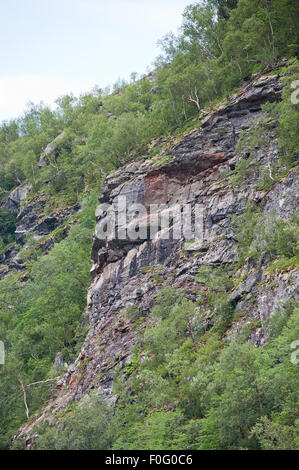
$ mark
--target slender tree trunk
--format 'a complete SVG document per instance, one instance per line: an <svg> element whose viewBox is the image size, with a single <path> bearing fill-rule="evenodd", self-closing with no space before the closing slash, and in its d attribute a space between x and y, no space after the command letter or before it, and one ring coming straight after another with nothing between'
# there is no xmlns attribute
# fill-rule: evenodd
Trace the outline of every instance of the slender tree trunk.
<svg viewBox="0 0 299 470"><path fill-rule="evenodd" d="M23 397L25 409L26 417L28 421L30 416L29 414L29 410L27 402L27 398L26 389L20 377L21 376L17 376L17 378L20 384L22 392L23 392Z"/></svg>

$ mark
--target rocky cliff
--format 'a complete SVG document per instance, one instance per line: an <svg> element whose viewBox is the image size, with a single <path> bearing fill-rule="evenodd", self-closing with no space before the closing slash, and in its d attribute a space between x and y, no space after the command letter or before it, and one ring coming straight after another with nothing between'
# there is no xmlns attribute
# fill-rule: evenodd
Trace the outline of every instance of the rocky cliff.
<svg viewBox="0 0 299 470"><path fill-rule="evenodd" d="M99 228L103 226L107 212L99 208L92 252L92 283L89 290L84 320L89 329L82 351L75 362L57 382L53 398L42 414L36 417L20 431L18 437L25 437L27 446L31 448L34 426L44 420L54 422L56 413L64 410L73 401L80 401L94 390L102 393L113 402L113 372L116 366L124 367L131 355L133 346L138 340L134 323L123 314L130 305L138 307L142 321L146 324L147 314L153 305L155 292L168 285L183 290L189 299L196 300L199 291L204 288L195 280L200 266L218 267L225 264L238 281L230 293L230 300L235 312L242 312L225 334L224 340L230 339L247 324L251 325L249 339L257 348L267 342L267 334L264 327L266 319L273 314L282 301L292 298L299 299L299 270L292 269L269 276L266 270L266 259L256 267L249 258L242 267L236 267L238 260L238 237L232 219L243 214L250 200L258 206L264 219L274 214L283 219L290 219L298 206L299 194L298 165L267 189L261 189L256 185L261 176L279 157L277 138L274 128L270 139L266 139L256 152L235 150L241 134L248 132L261 116L265 115L262 104L280 100L282 88L278 68L275 73L259 75L249 82L228 102L202 117L198 127L152 159L145 159L129 164L107 178L100 197L101 203L113 206L119 196L126 196L128 205L139 203L147 208L152 204L166 204L169 209L178 204L202 205L204 230L202 242L187 242L183 237L179 240L165 239L159 231L153 239L131 241L112 239L103 241L98 235ZM253 169L236 188L232 183L235 168L242 161L249 161ZM55 224L55 220L43 220L42 227ZM148 224L149 219L145 218L140 224ZM22 222L17 233L23 233ZM211 315L206 321L214 323ZM24 222L25 215L20 216Z"/></svg>
<svg viewBox="0 0 299 470"><path fill-rule="evenodd" d="M14 270L21 272L26 269L26 250L30 249L30 241L36 242L35 250L40 249L46 254L53 247L55 236L55 230L62 227L64 232L62 236L66 236L69 226L67 223L71 216L80 210L80 203L71 207L54 209L50 214L45 209L47 202L47 195L41 192L37 195L32 193L32 186L28 183L24 183L10 193L8 197L0 203L0 206L6 207L16 214L16 229L15 234L16 242L12 244L4 251L0 255L0 280Z"/></svg>

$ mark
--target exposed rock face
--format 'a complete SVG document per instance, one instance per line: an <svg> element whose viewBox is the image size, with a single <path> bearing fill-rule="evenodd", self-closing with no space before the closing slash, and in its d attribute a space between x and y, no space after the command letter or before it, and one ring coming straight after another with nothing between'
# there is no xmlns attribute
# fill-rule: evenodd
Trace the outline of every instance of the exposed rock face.
<svg viewBox="0 0 299 470"><path fill-rule="evenodd" d="M35 424L49 417L53 412L62 410L72 401L81 399L92 390L98 390L110 399L113 383L112 373L116 365L123 367L128 359L137 340L134 325L122 314L129 305L136 305L145 319L153 304L154 295L162 286L169 285L183 289L190 299L196 299L196 291L202 288L194 280L200 266L205 265L216 267L225 263L233 268L237 260L236 237L231 223L233 215L242 214L249 200L259 203L265 218L274 210L279 217L290 218L298 205L299 198L297 166L267 193L255 189L256 180L269 162L275 162L278 157L277 144L275 140L260 150L258 157L260 166L239 190L233 190L230 185L231 171L239 159L248 157L236 154L235 147L241 131L248 129L262 112L261 103L280 99L281 87L278 75L269 77L263 76L248 84L228 104L206 118L197 129L167 151L166 156L171 154L171 160L161 164L158 159L138 161L128 165L108 178L100 198L101 202L114 206L119 196L126 196L128 206L139 203L148 208L152 204L166 204L170 207L186 204L203 204L203 241L185 244L184 236L177 240L163 240L160 232L152 239L134 241L130 240L100 239L98 233L107 217L107 210L99 209L92 253L93 266L92 271L93 281L89 290L84 322L90 326L81 354L57 383L56 395L43 414L21 430L19 436L26 435L28 448L33 444L29 437ZM247 322L260 320L260 325L252 331L250 339L257 347L263 344L267 339L263 326L265 321L277 308L280 302L293 297L299 299L299 271L291 271L275 277L269 285L266 281L265 266L261 265L257 271L248 262L239 274L245 278L231 294L231 300L236 310L246 314L233 325L226 338L231 338ZM149 218L139 220L147 225Z"/></svg>
<svg viewBox="0 0 299 470"><path fill-rule="evenodd" d="M66 137L66 132L64 131L56 137L52 142L48 144L44 151L39 160L39 166L40 168L44 166L49 163L49 156L58 149L59 145L63 142L65 137Z"/></svg>
<svg viewBox="0 0 299 470"><path fill-rule="evenodd" d="M27 238L31 236L35 240L39 240L43 237L51 234L57 228L61 226L68 220L71 215L80 210L80 205L78 204L71 208L58 210L55 214L50 216L44 214L44 209L46 205L46 194L40 194L34 198L30 197L30 192L31 188L29 184L25 183L11 192L7 199L2 202L2 205L9 208L17 213L17 225L15 233L16 239L16 244L10 247L4 252L0 254L0 280L14 269L21 271L26 267L20 253L21 249L26 248ZM45 254L53 247L53 240L49 239L39 245Z"/></svg>
<svg viewBox="0 0 299 470"><path fill-rule="evenodd" d="M44 215L43 210L46 200L45 195L41 195L37 200L34 200L25 205L18 215L16 233L16 238L19 243L24 244L26 240L26 236L31 233L34 237L36 239L49 234L64 222L75 212L79 210L79 205L76 206L70 209L60 210L54 215Z"/></svg>
<svg viewBox="0 0 299 470"><path fill-rule="evenodd" d="M20 209L22 203L26 198L29 192L31 187L29 183L27 182L12 191L7 198L1 205L6 207L13 211L18 213Z"/></svg>

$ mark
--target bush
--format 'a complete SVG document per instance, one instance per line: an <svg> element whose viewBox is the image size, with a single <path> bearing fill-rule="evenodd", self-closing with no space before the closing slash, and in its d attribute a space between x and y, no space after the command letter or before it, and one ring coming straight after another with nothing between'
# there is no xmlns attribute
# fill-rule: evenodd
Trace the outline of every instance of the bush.
<svg viewBox="0 0 299 470"><path fill-rule="evenodd" d="M62 418L56 427L45 424L38 429L39 436L36 442L36 450L106 450L111 448L115 434L115 428L113 420L113 408L108 406L106 402L102 399L93 397L89 401L81 403L75 407L75 410L71 411Z"/></svg>
<svg viewBox="0 0 299 470"><path fill-rule="evenodd" d="M14 235L16 228L16 214L8 208L2 207L0 209L0 238L4 242L2 243L7 244L11 242L15 239Z"/></svg>

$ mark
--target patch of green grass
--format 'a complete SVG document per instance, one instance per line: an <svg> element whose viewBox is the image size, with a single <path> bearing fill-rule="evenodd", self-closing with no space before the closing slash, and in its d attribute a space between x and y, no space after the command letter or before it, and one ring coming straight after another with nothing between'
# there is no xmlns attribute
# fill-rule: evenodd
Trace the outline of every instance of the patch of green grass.
<svg viewBox="0 0 299 470"><path fill-rule="evenodd" d="M246 318L246 316L247 316L245 312L241 311L236 311L233 316L232 323L234 323L242 319L242 318Z"/></svg>
<svg viewBox="0 0 299 470"><path fill-rule="evenodd" d="M157 265L155 266L145 266L141 268L141 272L144 274L153 273L158 273L165 267L162 265Z"/></svg>
<svg viewBox="0 0 299 470"><path fill-rule="evenodd" d="M174 157L171 155L162 155L158 157L160 158L155 159L154 163L153 161L154 166L160 167L172 161Z"/></svg>
<svg viewBox="0 0 299 470"><path fill-rule="evenodd" d="M164 283L164 278L160 275L158 274L154 274L153 277L155 286L156 285L160 285Z"/></svg>
<svg viewBox="0 0 299 470"><path fill-rule="evenodd" d="M6 245L0 249L0 255L4 254L6 252L12 247L17 244L15 242L15 241L12 242Z"/></svg>
<svg viewBox="0 0 299 470"><path fill-rule="evenodd" d="M248 159L241 159L238 163L235 169L231 174L230 182L229 183L232 189L235 190L241 186L253 173L258 167L258 165L254 163L253 162L253 157L249 157Z"/></svg>
<svg viewBox="0 0 299 470"><path fill-rule="evenodd" d="M125 314L126 316L129 320L134 322L138 320L140 315L140 311L138 307L135 305L129 305L131 306L127 307Z"/></svg>
<svg viewBox="0 0 299 470"><path fill-rule="evenodd" d="M299 267L299 257L297 256L293 256L295 257L289 258L282 257L274 261L268 265L266 272L267 275L273 275L290 271L293 269L298 269Z"/></svg>

